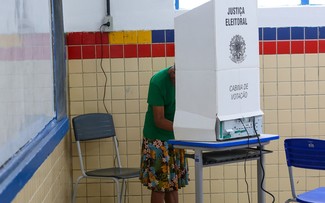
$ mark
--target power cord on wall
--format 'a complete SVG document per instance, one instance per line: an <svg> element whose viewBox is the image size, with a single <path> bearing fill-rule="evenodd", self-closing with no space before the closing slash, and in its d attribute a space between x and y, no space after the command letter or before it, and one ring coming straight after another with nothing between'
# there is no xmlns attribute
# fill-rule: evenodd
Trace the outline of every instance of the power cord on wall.
<svg viewBox="0 0 325 203"><path fill-rule="evenodd" d="M103 32L102 28L106 26L108 27L110 26L110 22L109 22L102 24L100 27L100 45L101 49L100 66L101 70L104 75L105 79L104 86L102 102L105 109L106 113L110 113L109 112L106 105L105 100L106 96L107 84L108 78L106 73L103 67L103 40L102 42L103 36ZM114 160L114 167L116 167L117 157L117 155L115 155ZM126 180L125 188L125 192L124 196L126 196L126 192L128 187L127 181ZM119 141L116 135L117 144L119 147ZM125 197L124 199L124 203L125 203L126 199Z"/></svg>

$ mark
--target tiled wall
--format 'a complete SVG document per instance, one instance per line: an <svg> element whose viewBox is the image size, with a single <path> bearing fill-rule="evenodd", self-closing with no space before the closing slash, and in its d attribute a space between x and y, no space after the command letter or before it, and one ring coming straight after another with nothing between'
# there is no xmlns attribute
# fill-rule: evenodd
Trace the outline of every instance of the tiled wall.
<svg viewBox="0 0 325 203"><path fill-rule="evenodd" d="M114 116L122 157L122 166L139 167L142 132L144 117L147 107L146 101L149 80L154 72L174 63L174 30L161 30L145 31L141 30L106 33L93 32L67 33L67 45L69 62L69 94L70 116L93 112L105 112L103 101L105 78L104 70L108 79L107 81L104 101L108 110ZM267 146L273 153L266 156L266 189L274 194L277 202L283 202L290 197L290 189L283 148L283 140L287 137L300 136L325 138L325 128L325 27L289 27L285 28L260 28L260 57L261 103L264 113L264 133L279 134L281 138ZM246 190L244 167L243 163L204 168L204 202L243 203L248 202ZM78 190L78 202L114 202L114 185L110 182L95 180L84 180ZM113 158L113 153L110 148L112 143L107 141L101 142L90 142L82 146L86 151L86 157L85 162L88 169L100 167L112 166ZM129 183L127 190L127 202L133 203L150 202L150 192L135 179ZM308 189L324 182L324 174L318 172L310 173L298 171L299 176L296 182L297 191ZM189 160L191 181L189 186L180 191L180 202L195 203L194 161ZM256 162L246 162L246 178L249 184L251 202L256 203ZM75 144L73 142L73 180L75 181L80 174ZM266 195L267 202L271 202L271 197Z"/></svg>
<svg viewBox="0 0 325 203"><path fill-rule="evenodd" d="M21 203L25 202L36 203L44 202L51 203L66 203L70 202L71 198L72 185L71 182L71 142L69 136L65 136L59 144L50 155L38 169L33 176L24 187L17 195L13 201L13 203Z"/></svg>

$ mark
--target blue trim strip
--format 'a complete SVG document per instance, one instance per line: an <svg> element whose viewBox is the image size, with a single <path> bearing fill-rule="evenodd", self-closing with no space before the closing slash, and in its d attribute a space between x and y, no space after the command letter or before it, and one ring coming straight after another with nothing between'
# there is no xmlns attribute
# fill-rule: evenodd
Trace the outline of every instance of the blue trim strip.
<svg viewBox="0 0 325 203"><path fill-rule="evenodd" d="M34 139L27 144L10 160L0 170L0 197L1 203L8 203L12 201L18 193L30 179L39 167L52 152L66 134L69 128L69 121L67 116L60 121L52 120L41 133L36 136Z"/></svg>
<svg viewBox="0 0 325 203"><path fill-rule="evenodd" d="M212 148L217 149L233 147L243 145L253 144L257 144L258 143L258 139L256 137L252 137L252 138L241 139L228 141L220 142L214 141L216 142L209 142L191 141L173 140L169 140L168 143L173 145L186 146L190 148L192 147L207 148ZM276 140L279 139L279 135L270 135L262 134L260 137L260 142L263 143L268 142L272 140Z"/></svg>

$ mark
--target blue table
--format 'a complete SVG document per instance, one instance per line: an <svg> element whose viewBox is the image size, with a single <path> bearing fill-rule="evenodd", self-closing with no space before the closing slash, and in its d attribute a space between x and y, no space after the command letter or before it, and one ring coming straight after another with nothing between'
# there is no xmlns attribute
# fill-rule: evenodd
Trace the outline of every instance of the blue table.
<svg viewBox="0 0 325 203"><path fill-rule="evenodd" d="M255 137L233 140L229 141L217 142L207 142L193 141L171 140L167 141L171 144L176 148L189 149L194 150L195 168L195 177L196 183L195 187L196 193L196 203L203 203L203 167L208 165L203 164L203 157L205 152L210 151L220 152L230 150L242 149L247 147L259 149L264 150L264 146L270 143L270 141L276 140L280 139L278 135L262 134L258 137L260 138ZM264 168L264 155L262 154L256 158L257 162L257 169L258 203L265 203L265 195L260 186L261 186L263 176L262 165ZM245 157L244 159L231 160L220 163L222 164L232 163L246 160L252 160ZM216 164L212 164L207 166L218 165ZM264 188L264 181L263 186Z"/></svg>

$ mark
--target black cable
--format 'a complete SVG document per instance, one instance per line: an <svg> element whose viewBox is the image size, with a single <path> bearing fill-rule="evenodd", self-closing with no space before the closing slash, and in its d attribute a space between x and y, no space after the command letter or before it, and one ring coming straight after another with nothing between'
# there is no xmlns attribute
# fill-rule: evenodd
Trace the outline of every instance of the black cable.
<svg viewBox="0 0 325 203"><path fill-rule="evenodd" d="M276 202L275 201L275 199L274 195L265 189L264 189L263 185L265 177L265 172L262 162L262 146L259 136L257 136L258 143L259 143L260 159L260 166L262 170L262 178L260 186L262 190L263 191L272 197L272 203ZM255 116L253 119L253 128L256 135L258 135L257 132L255 125Z"/></svg>
<svg viewBox="0 0 325 203"><path fill-rule="evenodd" d="M248 200L249 203L250 203L249 185L247 179L247 171L246 167L247 167L246 165L249 151L247 151L245 156L244 165L244 178L246 185L246 189ZM240 118L240 121L242 124L248 136L247 139L248 137L248 148L250 148L249 144L250 146L249 140L250 136L242 120Z"/></svg>
<svg viewBox="0 0 325 203"><path fill-rule="evenodd" d="M108 110L105 103L106 93L107 83L108 79L105 70L104 72L103 63L103 41L102 43L103 34L102 27L107 25L104 24L100 26L100 30L101 46L101 53L100 66L105 78L103 97L102 100L106 113L108 113Z"/></svg>

